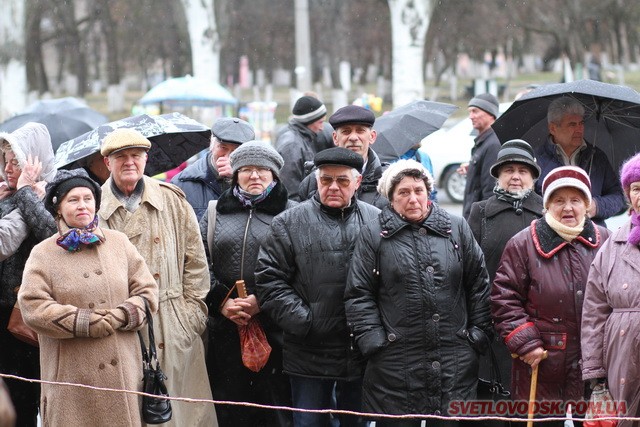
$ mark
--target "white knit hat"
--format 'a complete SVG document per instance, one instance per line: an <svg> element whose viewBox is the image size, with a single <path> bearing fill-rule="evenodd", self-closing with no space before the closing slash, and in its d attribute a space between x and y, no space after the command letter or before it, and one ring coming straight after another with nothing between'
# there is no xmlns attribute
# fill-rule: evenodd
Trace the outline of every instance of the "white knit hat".
<svg viewBox="0 0 640 427"><path fill-rule="evenodd" d="M428 177L428 182L427 189L430 194L433 189L433 177L425 167L420 163L412 159L402 159L390 165L384 172L378 182L377 190L382 195L390 200L391 200L391 187L393 179L400 173L409 170L418 170Z"/></svg>
<svg viewBox="0 0 640 427"><path fill-rule="evenodd" d="M575 188L583 192L587 200L587 204L591 205L591 183L588 175L582 168L574 166L563 166L551 170L544 179L542 186L543 198L543 205L546 209L548 200L552 193L557 189L567 187Z"/></svg>

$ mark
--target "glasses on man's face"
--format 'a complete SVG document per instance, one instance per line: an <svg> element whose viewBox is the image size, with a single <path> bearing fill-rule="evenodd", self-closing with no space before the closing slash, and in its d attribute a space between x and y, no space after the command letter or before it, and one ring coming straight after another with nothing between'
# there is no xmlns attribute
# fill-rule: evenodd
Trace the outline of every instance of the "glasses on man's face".
<svg viewBox="0 0 640 427"><path fill-rule="evenodd" d="M321 184L324 186L331 186L335 180L340 187L346 188L351 184L351 180L347 177L341 176L336 177L325 175L321 175L319 179Z"/></svg>
<svg viewBox="0 0 640 427"><path fill-rule="evenodd" d="M238 170L239 174L242 174L250 177L251 175L252 177L255 172L260 178L264 178L268 177L269 173L271 172L269 168L261 167L243 167L239 169Z"/></svg>

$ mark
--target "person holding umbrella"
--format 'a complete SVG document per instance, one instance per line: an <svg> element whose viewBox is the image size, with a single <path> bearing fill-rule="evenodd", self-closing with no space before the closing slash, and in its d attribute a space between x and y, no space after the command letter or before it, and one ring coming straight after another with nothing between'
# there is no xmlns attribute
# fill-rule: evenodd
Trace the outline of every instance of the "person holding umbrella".
<svg viewBox="0 0 640 427"><path fill-rule="evenodd" d="M584 316L581 329L582 357L582 376L585 381L589 381L594 391L608 386L613 400L626 405L626 413L622 411L619 416L638 417L640 381L637 341L639 326L640 289L637 285L640 281L638 266L640 262L640 153L627 160L623 165L621 172L621 183L632 209L631 218L608 239L596 256L590 270L586 288L583 310L589 316ZM619 427L632 426L632 421L621 421Z"/></svg>
<svg viewBox="0 0 640 427"><path fill-rule="evenodd" d="M578 401L584 398L584 385L580 370L581 349L579 340L585 288L590 264L609 235L609 231L590 220L587 215L592 199L589 178L585 171L576 166L564 166L551 170L542 184L545 214L509 240L504 250L491 290L491 311L495 327L511 353L518 357L513 361L511 380L511 398L515 401L528 401L530 392L531 370L539 366L536 400ZM557 425L562 427L564 420L558 420ZM562 418L567 408L562 408Z"/></svg>
<svg viewBox="0 0 640 427"><path fill-rule="evenodd" d="M201 336L205 329L207 320L207 308L204 300L209 290L210 281L205 252L195 214L181 190L175 186L143 175L151 142L138 131L128 128L119 128L107 135L102 144L101 152L112 175L102 187L102 201L99 215L101 227L123 231L142 255L159 286L159 307L154 320L155 336L158 343L158 356L162 369L168 378L166 384L171 396L210 399L212 395L207 376L203 343ZM168 426L216 426L215 409L208 404L173 401L173 416Z"/></svg>
<svg viewBox="0 0 640 427"><path fill-rule="evenodd" d="M541 183L550 171L558 166L569 165L578 166L587 172L590 178L592 194L592 202L589 208L588 215L596 224L605 226L604 220L619 213L626 208L625 198L616 173L609 162L605 153L599 148L587 143L584 139L584 123L585 109L581 102L571 96L562 96L553 100L549 105L547 113L549 136L545 144L536 151L536 157L541 169L540 179L536 185L537 194L542 194Z"/></svg>

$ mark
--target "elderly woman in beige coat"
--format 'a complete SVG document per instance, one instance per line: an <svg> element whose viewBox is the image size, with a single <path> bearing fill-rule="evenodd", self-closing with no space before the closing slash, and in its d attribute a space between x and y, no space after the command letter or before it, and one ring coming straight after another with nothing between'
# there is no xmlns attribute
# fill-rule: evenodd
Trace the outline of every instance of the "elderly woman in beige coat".
<svg viewBox="0 0 640 427"><path fill-rule="evenodd" d="M83 384L92 386L135 391L142 391L142 365L140 345L136 332L146 324L145 299L154 313L158 308L158 288L142 257L123 233L99 228L96 211L99 207L100 188L82 169L72 171L60 171L55 180L48 184L45 206L57 220L59 233L45 240L34 248L26 264L18 299L25 322L39 334L41 373L42 380ZM142 424L139 399L136 394L116 393L43 383L40 412L44 426L137 426Z"/></svg>

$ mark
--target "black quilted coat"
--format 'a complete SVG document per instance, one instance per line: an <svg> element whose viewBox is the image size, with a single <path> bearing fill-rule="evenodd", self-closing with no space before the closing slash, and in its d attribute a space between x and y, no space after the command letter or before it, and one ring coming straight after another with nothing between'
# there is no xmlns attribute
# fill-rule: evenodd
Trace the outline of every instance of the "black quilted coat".
<svg viewBox="0 0 640 427"><path fill-rule="evenodd" d="M343 209L329 208L320 204L316 196L284 212L273 220L269 237L260 250L256 272L256 288L261 307L284 332L284 371L289 374L318 378L351 380L362 377L362 359L352 345L347 326L343 299L347 274L356 238L364 224L374 220L379 212L377 208L353 198L350 206Z"/></svg>
<svg viewBox="0 0 640 427"><path fill-rule="evenodd" d="M487 335L491 334L489 297L490 287L482 252L465 221L434 205L430 214L421 224L408 223L389 207L385 208L377 220L363 229L355 249L345 295L347 319L354 332L356 343L368 361L363 384L364 411L389 414L446 414L451 400L473 400L476 395L479 341L488 344Z"/></svg>

